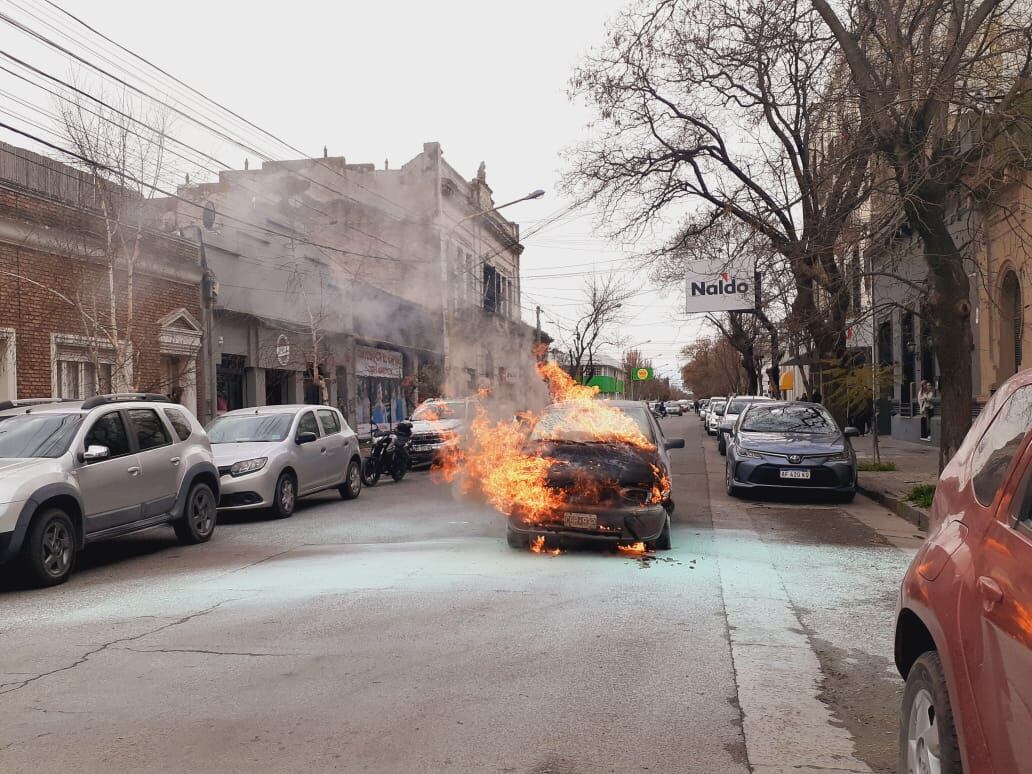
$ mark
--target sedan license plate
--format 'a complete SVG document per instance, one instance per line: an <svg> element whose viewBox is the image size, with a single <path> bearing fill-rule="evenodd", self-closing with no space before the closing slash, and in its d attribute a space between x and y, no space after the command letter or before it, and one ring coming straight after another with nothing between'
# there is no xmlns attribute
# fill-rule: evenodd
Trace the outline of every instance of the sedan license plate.
<svg viewBox="0 0 1032 774"><path fill-rule="evenodd" d="M809 470L789 469L782 469L780 472L780 478L785 479L809 480L811 478L811 474Z"/></svg>
<svg viewBox="0 0 1032 774"><path fill-rule="evenodd" d="M438 447L435 445L430 445L420 444L418 445L413 445L413 450L417 452L424 452L433 450Z"/></svg>
<svg viewBox="0 0 1032 774"><path fill-rule="evenodd" d="M564 516L564 526L569 527L587 529L593 529L597 528L597 515L584 513L566 513Z"/></svg>

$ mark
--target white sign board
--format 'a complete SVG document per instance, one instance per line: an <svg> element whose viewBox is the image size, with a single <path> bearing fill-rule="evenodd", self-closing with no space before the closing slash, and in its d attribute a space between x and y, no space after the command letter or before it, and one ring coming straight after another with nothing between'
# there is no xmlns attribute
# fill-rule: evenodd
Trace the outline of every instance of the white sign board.
<svg viewBox="0 0 1032 774"><path fill-rule="evenodd" d="M755 271L751 262L745 262L737 267L728 265L723 261L694 261L689 263L686 273L686 314L719 311L740 311L753 310L755 306Z"/></svg>
<svg viewBox="0 0 1032 774"><path fill-rule="evenodd" d="M280 334L277 339L276 350L276 356L278 363L282 366L286 366L290 360L290 346L289 341L284 334Z"/></svg>
<svg viewBox="0 0 1032 774"><path fill-rule="evenodd" d="M403 358L400 352L358 346L356 350L356 376L363 376L393 379L403 379Z"/></svg>

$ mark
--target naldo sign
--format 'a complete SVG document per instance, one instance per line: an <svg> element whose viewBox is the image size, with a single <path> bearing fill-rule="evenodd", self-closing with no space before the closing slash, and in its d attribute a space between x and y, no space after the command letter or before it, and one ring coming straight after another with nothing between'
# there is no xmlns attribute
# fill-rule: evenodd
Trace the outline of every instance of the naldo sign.
<svg viewBox="0 0 1032 774"><path fill-rule="evenodd" d="M756 281L754 269L750 266L728 266L724 261L695 261L689 263L686 275L686 314L719 311L746 311L755 309Z"/></svg>

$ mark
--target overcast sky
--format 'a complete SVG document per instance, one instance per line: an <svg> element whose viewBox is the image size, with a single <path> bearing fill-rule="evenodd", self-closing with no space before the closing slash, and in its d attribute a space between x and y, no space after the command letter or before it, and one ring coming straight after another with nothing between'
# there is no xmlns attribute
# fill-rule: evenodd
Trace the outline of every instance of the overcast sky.
<svg viewBox="0 0 1032 774"><path fill-rule="evenodd" d="M58 0L58 4L104 33L269 131L316 156L327 146L331 155L344 155L352 162L399 165L419 152L424 141L440 141L448 162L471 178L482 160L497 201L508 201L540 186L548 192L543 200L521 204L505 212L527 231L570 204L557 193L563 150L583 139L589 114L566 97L567 78L586 51L602 41L605 23L627 0L526 0L516 3L452 0L405 2L374 1L251 3L223 0L184 0L163 4L117 0ZM592 214L572 213L527 239L523 261L524 317L532 323L535 304L543 306L543 326L551 332L576 315L588 272L621 267L624 256L647 245L617 245L596 230ZM642 348L662 375L677 376L678 349L696 335L700 321L678 315L681 298L649 290L640 274L628 270L624 276L643 291L629 303L625 342L653 340ZM4 29L4 49L65 76L69 66L13 30ZM0 0L3 11L51 34L42 22L68 24L41 0ZM26 96L31 93L0 71L0 88ZM235 151L239 157L225 160L241 167L246 153ZM26 146L24 139L0 133L9 142ZM211 137L203 149L214 152L219 143Z"/></svg>

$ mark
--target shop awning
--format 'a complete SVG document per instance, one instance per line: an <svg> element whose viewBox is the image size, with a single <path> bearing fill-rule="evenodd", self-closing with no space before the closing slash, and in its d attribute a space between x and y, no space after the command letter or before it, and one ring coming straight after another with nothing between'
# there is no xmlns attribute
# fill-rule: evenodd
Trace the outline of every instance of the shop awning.
<svg viewBox="0 0 1032 774"><path fill-rule="evenodd" d="M794 390L794 377L795 375L794 371L785 371L780 376L779 387L781 391Z"/></svg>

